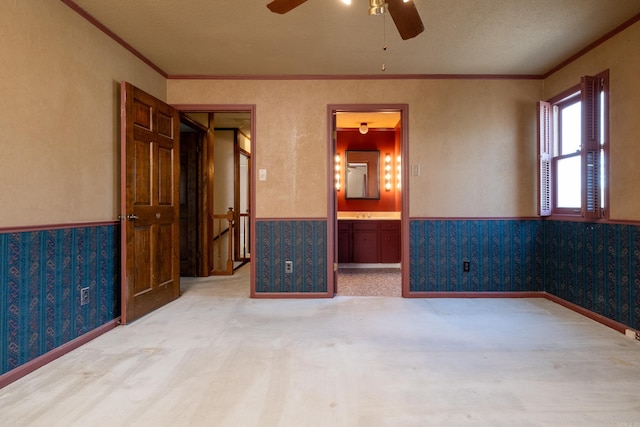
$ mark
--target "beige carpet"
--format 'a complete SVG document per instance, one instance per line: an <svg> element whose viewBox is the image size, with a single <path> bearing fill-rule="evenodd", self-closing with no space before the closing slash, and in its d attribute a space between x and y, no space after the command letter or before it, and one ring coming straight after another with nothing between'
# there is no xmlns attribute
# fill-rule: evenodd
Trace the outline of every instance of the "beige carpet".
<svg viewBox="0 0 640 427"><path fill-rule="evenodd" d="M374 296L397 297L401 297L401 270L398 268L384 268L380 269L372 268L339 268L337 282L337 295L344 296Z"/></svg>
<svg viewBox="0 0 640 427"><path fill-rule="evenodd" d="M340 296L328 299L249 299L249 266L242 267L234 276L182 280L182 297L127 326L120 326L33 373L0 390L0 426L27 427L424 427L435 426L504 427L558 426L566 427L639 426L640 343L545 299L418 299Z"/></svg>

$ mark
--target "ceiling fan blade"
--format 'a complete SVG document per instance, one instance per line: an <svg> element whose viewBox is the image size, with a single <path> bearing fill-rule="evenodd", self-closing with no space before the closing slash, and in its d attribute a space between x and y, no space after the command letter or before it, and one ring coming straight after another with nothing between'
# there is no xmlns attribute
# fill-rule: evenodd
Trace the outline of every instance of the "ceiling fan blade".
<svg viewBox="0 0 640 427"><path fill-rule="evenodd" d="M307 0L273 0L267 5L268 9L275 13L284 14L288 12L298 6L304 3Z"/></svg>
<svg viewBox="0 0 640 427"><path fill-rule="evenodd" d="M413 0L411 0L405 3L403 0L387 0L388 10L403 40L407 40L416 36L424 31L424 26Z"/></svg>

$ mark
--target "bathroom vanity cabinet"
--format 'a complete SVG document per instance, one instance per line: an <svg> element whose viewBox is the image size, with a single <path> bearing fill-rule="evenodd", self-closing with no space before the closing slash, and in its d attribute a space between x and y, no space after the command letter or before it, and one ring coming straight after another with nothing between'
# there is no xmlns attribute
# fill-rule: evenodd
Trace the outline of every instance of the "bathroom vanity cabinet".
<svg viewBox="0 0 640 427"><path fill-rule="evenodd" d="M354 220L338 220L338 263L396 263L400 262L401 245L400 240L401 233L400 220L352 219Z"/></svg>

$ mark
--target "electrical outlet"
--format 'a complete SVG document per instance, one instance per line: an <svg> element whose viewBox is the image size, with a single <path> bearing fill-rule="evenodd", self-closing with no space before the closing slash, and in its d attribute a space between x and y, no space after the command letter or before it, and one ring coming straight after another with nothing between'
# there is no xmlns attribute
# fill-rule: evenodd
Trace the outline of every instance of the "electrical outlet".
<svg viewBox="0 0 640 427"><path fill-rule="evenodd" d="M89 287L85 287L80 289L80 304L81 306L85 305L89 303Z"/></svg>
<svg viewBox="0 0 640 427"><path fill-rule="evenodd" d="M465 272L469 272L470 270L470 262L468 261L463 261L463 271Z"/></svg>
<svg viewBox="0 0 640 427"><path fill-rule="evenodd" d="M286 261L285 262L285 273L290 274L293 272L293 266L292 261L288 260Z"/></svg>
<svg viewBox="0 0 640 427"><path fill-rule="evenodd" d="M640 341L640 331L638 331L631 329L626 329L625 331L625 335L629 338L634 339Z"/></svg>

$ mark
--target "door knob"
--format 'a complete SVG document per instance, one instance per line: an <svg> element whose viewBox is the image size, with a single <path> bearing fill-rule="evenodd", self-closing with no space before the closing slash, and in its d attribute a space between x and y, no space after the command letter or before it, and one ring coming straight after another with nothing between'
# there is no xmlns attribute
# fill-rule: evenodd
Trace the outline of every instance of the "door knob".
<svg viewBox="0 0 640 427"><path fill-rule="evenodd" d="M128 220L133 221L138 219L138 216L134 214L129 214L127 217Z"/></svg>

